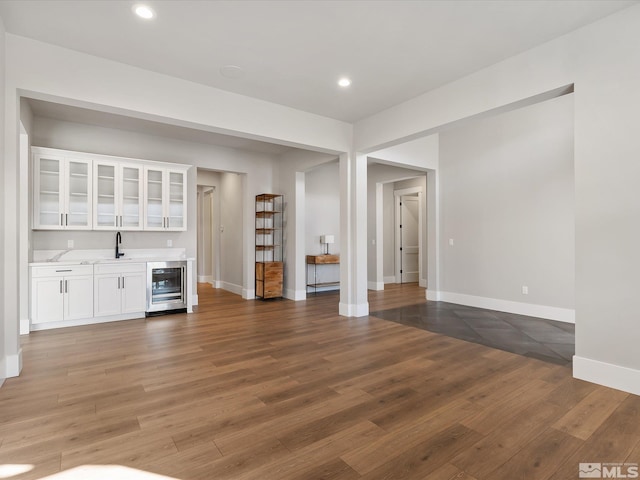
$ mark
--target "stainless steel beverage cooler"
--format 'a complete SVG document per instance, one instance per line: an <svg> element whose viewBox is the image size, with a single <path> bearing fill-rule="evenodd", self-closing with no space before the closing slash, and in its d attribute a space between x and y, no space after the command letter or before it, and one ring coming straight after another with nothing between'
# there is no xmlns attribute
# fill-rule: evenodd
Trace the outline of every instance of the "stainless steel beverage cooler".
<svg viewBox="0 0 640 480"><path fill-rule="evenodd" d="M187 261L169 261L165 262L147 262L147 303L146 316L158 315L165 313L173 313L186 312L187 306L187 294L186 290L187 282L186 276L187 272Z"/></svg>

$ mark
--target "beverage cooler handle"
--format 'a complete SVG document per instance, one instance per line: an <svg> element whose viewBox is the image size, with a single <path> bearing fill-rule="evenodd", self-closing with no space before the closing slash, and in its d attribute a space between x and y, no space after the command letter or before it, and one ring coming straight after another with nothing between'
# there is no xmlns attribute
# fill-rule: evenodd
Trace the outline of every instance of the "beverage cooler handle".
<svg viewBox="0 0 640 480"><path fill-rule="evenodd" d="M182 290L181 288L182 296L182 300L186 305L186 294L187 296L186 287L187 283L186 278L186 267L182 266L184 267L181 267L182 275Z"/></svg>

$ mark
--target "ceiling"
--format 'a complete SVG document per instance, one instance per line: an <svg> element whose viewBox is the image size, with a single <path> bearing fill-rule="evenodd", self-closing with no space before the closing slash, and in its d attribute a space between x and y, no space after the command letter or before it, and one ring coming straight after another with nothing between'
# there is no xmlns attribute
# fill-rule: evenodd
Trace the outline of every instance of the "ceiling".
<svg viewBox="0 0 640 480"><path fill-rule="evenodd" d="M519 0L337 1L327 0L301 1L260 0L228 1L152 0L145 2L155 10L157 17L149 22L135 17L132 12L133 1L107 0L0 0L0 15L8 32L192 81L344 121L354 122L559 36L633 4L638 0ZM242 78L229 78L222 75L219 68L228 65L241 66ZM351 77L353 85L343 90L335 84L342 74Z"/></svg>

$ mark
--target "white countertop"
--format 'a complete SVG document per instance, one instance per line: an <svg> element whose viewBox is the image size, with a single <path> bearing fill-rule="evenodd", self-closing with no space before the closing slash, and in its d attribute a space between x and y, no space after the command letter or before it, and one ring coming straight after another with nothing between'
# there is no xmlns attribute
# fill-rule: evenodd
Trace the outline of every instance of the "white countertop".
<svg viewBox="0 0 640 480"><path fill-rule="evenodd" d="M194 261L194 258L186 257L184 248L161 248L157 249L123 249L120 251L126 255L118 259L115 258L115 249L87 250L37 250L33 252L33 261L29 263L29 266L66 266L81 265L104 264L161 262L172 261Z"/></svg>

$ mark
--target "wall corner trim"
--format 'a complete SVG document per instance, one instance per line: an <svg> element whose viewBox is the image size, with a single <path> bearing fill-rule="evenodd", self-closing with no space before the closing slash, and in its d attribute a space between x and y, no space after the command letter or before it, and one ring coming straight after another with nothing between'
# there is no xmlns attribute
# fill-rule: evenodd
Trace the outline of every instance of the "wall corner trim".
<svg viewBox="0 0 640 480"><path fill-rule="evenodd" d="M19 376L22 369L22 349L20 349L17 354L7 355L0 363L0 378L4 379Z"/></svg>
<svg viewBox="0 0 640 480"><path fill-rule="evenodd" d="M426 291L425 289L425 297L427 300L434 301L440 301L440 292L436 290L431 290L427 289Z"/></svg>
<svg viewBox="0 0 640 480"><path fill-rule="evenodd" d="M369 306L368 302L363 303L359 304L348 304L340 302L339 305L339 315L343 316L352 317L358 317L367 316L369 313Z"/></svg>
<svg viewBox="0 0 640 480"><path fill-rule="evenodd" d="M369 281L368 284L368 289L370 290L379 291L384 290L384 283L382 282Z"/></svg>
<svg viewBox="0 0 640 480"><path fill-rule="evenodd" d="M305 290L286 289L284 293L284 297L291 300L295 301L299 301L307 299L306 298L307 294Z"/></svg>
<svg viewBox="0 0 640 480"><path fill-rule="evenodd" d="M625 367L582 357L575 355L573 358L573 377L583 380L630 393L636 395L640 395L640 370Z"/></svg>

